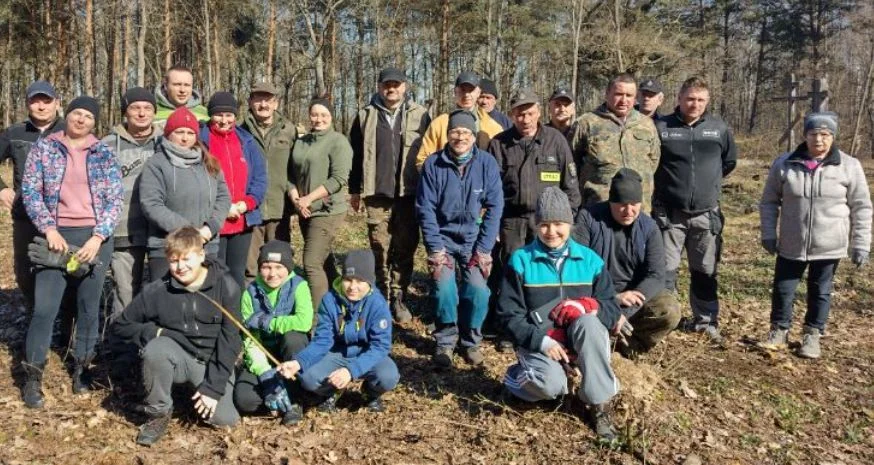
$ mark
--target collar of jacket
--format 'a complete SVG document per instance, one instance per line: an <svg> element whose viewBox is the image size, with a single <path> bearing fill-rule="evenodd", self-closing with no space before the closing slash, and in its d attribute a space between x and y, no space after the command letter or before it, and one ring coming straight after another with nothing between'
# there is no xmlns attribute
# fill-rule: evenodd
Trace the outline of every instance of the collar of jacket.
<svg viewBox="0 0 874 465"><path fill-rule="evenodd" d="M684 122L682 113L680 110L679 106L676 106L673 113L665 118L674 118L676 121L678 123L685 126L690 126ZM698 120L691 125L692 127L697 126L702 123L708 120L710 116L710 110L705 110L705 111Z"/></svg>
<svg viewBox="0 0 874 465"><path fill-rule="evenodd" d="M607 108L606 103L603 103L595 109L593 113L605 119L608 119L620 126L627 126L638 121L642 116L634 107L628 114L624 122Z"/></svg>
<svg viewBox="0 0 874 465"><path fill-rule="evenodd" d="M806 142L802 142L790 155L787 159L787 162L802 163L810 159ZM841 165L840 151L835 143L833 143L827 156L823 158L821 165Z"/></svg>
<svg viewBox="0 0 874 465"><path fill-rule="evenodd" d="M257 137L257 133L256 128L261 127L250 110L248 111L244 120L237 127L242 127L252 134L254 138ZM273 123L267 127L265 134L269 134L285 125L288 121L278 111L274 111L273 119ZM250 127L253 130L249 130Z"/></svg>
<svg viewBox="0 0 874 465"><path fill-rule="evenodd" d="M532 260L535 261L541 260L551 262L553 262L549 255L547 247L541 241L538 236L533 242L534 245L532 255ZM583 245L577 243L570 234L567 240L569 242L567 258L574 259L583 259L582 249Z"/></svg>
<svg viewBox="0 0 874 465"><path fill-rule="evenodd" d="M61 129L65 129L65 120L62 118L56 116L54 120L43 132L44 134L48 134L56 132ZM40 130L29 118L24 121L26 131L31 132L40 132Z"/></svg>
<svg viewBox="0 0 874 465"><path fill-rule="evenodd" d="M448 166L453 168L458 169L458 165L450 157L453 155L450 155L451 149L448 143L440 152L437 161L442 165ZM477 158L482 151L473 145L471 149L471 159L464 166L470 166Z"/></svg>
<svg viewBox="0 0 874 465"><path fill-rule="evenodd" d="M130 143L141 145L133 136L131 136L124 123L120 123L113 128L110 134L118 135L121 138ZM143 142L143 144L156 139L162 136L162 132L160 127L153 123L152 126L152 132Z"/></svg>
<svg viewBox="0 0 874 465"><path fill-rule="evenodd" d="M205 292L214 287L218 280L220 274L218 271L225 267L215 259L207 256L203 263L207 269L207 275L199 290L200 292ZM190 292L184 286L171 276L168 280L168 288L173 291L180 292Z"/></svg>
<svg viewBox="0 0 874 465"><path fill-rule="evenodd" d="M154 93L156 100L157 106L169 109L174 109L178 107L171 103L166 95L162 84L158 84L155 89ZM202 100L201 94L197 91L192 89L191 95L185 105L188 109L196 107L201 104Z"/></svg>
<svg viewBox="0 0 874 465"><path fill-rule="evenodd" d="M370 104L377 109L382 112L393 114L393 112L386 107L383 103L382 96L378 93L374 93L371 98ZM396 112L402 113L406 112L409 106L408 103L411 99L406 95L404 99L396 110Z"/></svg>
<svg viewBox="0 0 874 465"><path fill-rule="evenodd" d="M509 129L513 143L517 145L525 138L519 131L515 125L514 125ZM531 137L532 142L535 142L542 145L542 130L543 126L542 123L538 122L537 130L534 136Z"/></svg>

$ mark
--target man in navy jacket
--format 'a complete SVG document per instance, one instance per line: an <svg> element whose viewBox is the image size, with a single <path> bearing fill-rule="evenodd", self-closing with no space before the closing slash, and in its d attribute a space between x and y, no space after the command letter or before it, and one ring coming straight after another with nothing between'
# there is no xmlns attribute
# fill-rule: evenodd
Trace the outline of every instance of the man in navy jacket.
<svg viewBox="0 0 874 465"><path fill-rule="evenodd" d="M463 110L457 110L450 115L448 127L448 143L444 149L428 158L423 166L416 199L417 214L428 256L428 264L434 284L432 295L437 320L434 334L437 344L433 362L444 367L452 366L452 354L460 338L464 357L473 365L480 365L484 360L479 345L482 339L481 327L487 312L490 293L486 282L492 267L491 251L496 242L504 201L499 169L494 157L475 147L476 122L473 115ZM461 279L460 290L456 282L457 271Z"/></svg>

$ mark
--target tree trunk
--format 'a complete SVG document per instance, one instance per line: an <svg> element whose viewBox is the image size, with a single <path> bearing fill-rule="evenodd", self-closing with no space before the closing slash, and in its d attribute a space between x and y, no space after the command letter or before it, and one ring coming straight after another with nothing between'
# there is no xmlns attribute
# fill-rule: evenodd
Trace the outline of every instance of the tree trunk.
<svg viewBox="0 0 874 465"><path fill-rule="evenodd" d="M12 73L11 59L13 27L12 28L13 21L7 22L7 28L4 46L4 56L8 58L3 61L3 127L6 128L10 126L12 119L12 113L11 84L12 80L11 71Z"/></svg>
<svg viewBox="0 0 874 465"><path fill-rule="evenodd" d="M362 8L356 21L358 40L356 48L355 84L356 108L359 109L363 107L365 99L364 82L364 42L365 36L364 21L363 17L364 13Z"/></svg>
<svg viewBox="0 0 874 465"><path fill-rule="evenodd" d="M132 35L131 31L132 23L132 5L124 5L121 7L125 9L123 24L123 51L121 59L120 89L121 93L125 93L128 88L128 72L130 64L131 55L130 50L132 43Z"/></svg>
<svg viewBox="0 0 874 465"><path fill-rule="evenodd" d="M108 121L109 128L113 126L117 120L116 103L118 97L115 90L116 83L121 73L119 67L121 62L120 55L121 41L117 39L121 36L120 28L124 21L112 21L107 23L105 27L109 29L109 39L107 45L107 59L105 84L106 94L104 98L107 102L107 113L104 119ZM122 8L122 0L117 0L114 4L111 18L117 18Z"/></svg>
<svg viewBox="0 0 874 465"><path fill-rule="evenodd" d="M869 97L872 84L872 80L874 80L874 42L868 44L871 52L866 74L864 88L861 99L859 109L856 116L854 127L850 153L855 156L861 145L860 131L862 120Z"/></svg>
<svg viewBox="0 0 874 465"><path fill-rule="evenodd" d="M276 0L270 0L269 5L268 30L267 41L267 53L265 75L266 80L269 82L273 82L275 44L276 40Z"/></svg>
<svg viewBox="0 0 874 465"><path fill-rule="evenodd" d="M85 26L84 47L85 49L83 70L84 78L84 90L87 95L94 96L94 75L95 63L94 48L93 5L93 0L85 0Z"/></svg>
<svg viewBox="0 0 874 465"><path fill-rule="evenodd" d="M145 70L146 66L145 61L146 23L146 4L148 0L138 0L137 27L138 32L137 37L137 86L142 87L145 85Z"/></svg>
<svg viewBox="0 0 874 465"><path fill-rule="evenodd" d="M446 86L448 82L449 66L449 22L450 4L449 0L442 0L440 51L440 56L439 71L435 89L437 106L437 113L441 112L446 108L444 100Z"/></svg>
<svg viewBox="0 0 874 465"><path fill-rule="evenodd" d="M163 42L162 51L164 67L164 72L173 66L172 62L171 43L171 21L172 19L170 15L170 0L164 0L163 9Z"/></svg>
<svg viewBox="0 0 874 465"><path fill-rule="evenodd" d="M722 68L721 87L721 94L719 106L719 113L723 118L727 118L727 106L729 78L729 67L731 63L730 51L729 47L730 31L729 27L731 15L734 7L731 4L724 6L723 17L723 28L722 32L723 46Z"/></svg>
<svg viewBox="0 0 874 465"><path fill-rule="evenodd" d="M204 52L207 80L206 84L202 90L204 94L212 91L216 88L214 86L213 65L214 67L212 52L212 41L210 32L211 26L211 18L209 8L209 0L202 0L202 11L204 19Z"/></svg>
<svg viewBox="0 0 874 465"><path fill-rule="evenodd" d="M757 59L753 93L751 108L749 116L748 129L751 134L754 130L757 122L758 114L758 108L761 86L764 80L764 66L766 58L766 41L768 33L768 17L763 17L761 21L759 35L759 50Z"/></svg>
<svg viewBox="0 0 874 465"><path fill-rule="evenodd" d="M621 12L622 2L621 0L614 0L614 8L613 15L615 31L615 50L617 62L617 71L624 72L625 70L624 62L622 52L621 28L622 20Z"/></svg>

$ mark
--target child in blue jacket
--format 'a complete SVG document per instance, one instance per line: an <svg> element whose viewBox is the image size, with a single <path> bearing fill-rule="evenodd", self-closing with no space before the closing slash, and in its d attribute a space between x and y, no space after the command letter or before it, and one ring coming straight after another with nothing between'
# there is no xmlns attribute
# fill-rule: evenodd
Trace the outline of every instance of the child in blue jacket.
<svg viewBox="0 0 874 465"><path fill-rule="evenodd" d="M317 407L324 412L336 412L336 402L340 394L352 380L363 379L363 390L368 410L378 412L384 411L381 395L395 387L399 380L399 373L396 365L389 356L391 348L392 319L388 303L375 287L375 259L371 250L362 249L349 251L343 265L342 276L335 281L332 289L322 299L318 312L318 323L314 337L310 344L291 361L283 363L278 370L282 375L291 378L300 371L300 382L303 388L327 398Z"/></svg>

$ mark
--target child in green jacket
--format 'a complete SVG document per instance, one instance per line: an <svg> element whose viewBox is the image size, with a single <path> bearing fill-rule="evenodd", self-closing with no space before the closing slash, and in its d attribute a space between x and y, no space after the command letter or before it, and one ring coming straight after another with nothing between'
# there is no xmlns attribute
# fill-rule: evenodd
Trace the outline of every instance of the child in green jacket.
<svg viewBox="0 0 874 465"><path fill-rule="evenodd" d="M313 311L310 289L306 281L294 273L291 247L289 243L273 239L261 247L258 260L259 274L242 294L241 313L247 327L263 346L282 362L290 360L308 344L308 332L312 329ZM282 423L288 425L296 424L302 417L301 407L290 400L285 379L279 376L266 355L251 338L245 337L243 341L243 364L245 369L238 376L234 391L234 401L240 413L254 413L263 405L269 410L283 412Z"/></svg>

